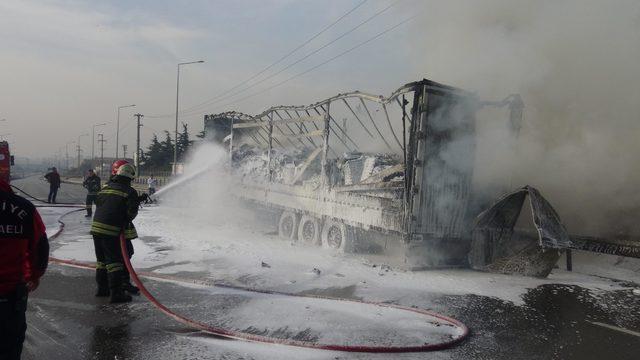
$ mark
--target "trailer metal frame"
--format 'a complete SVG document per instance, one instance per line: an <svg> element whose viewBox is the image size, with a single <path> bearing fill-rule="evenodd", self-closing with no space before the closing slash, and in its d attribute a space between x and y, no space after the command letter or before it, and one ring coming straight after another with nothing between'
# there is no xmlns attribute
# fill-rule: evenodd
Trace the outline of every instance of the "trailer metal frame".
<svg viewBox="0 0 640 360"><path fill-rule="evenodd" d="M429 267L465 263L468 249L473 216L467 210L471 195L470 184L473 169L469 168L459 171L443 165L450 179L446 182L425 174L430 171L433 158L458 130L460 124L454 124L434 135L431 117L443 117L439 112L451 112L454 107L466 113L458 119L464 120L466 129L473 132L476 111L486 106L509 107L511 120L518 128L523 106L519 96L513 95L500 102L482 102L473 93L425 79L399 87L387 97L358 91L342 93L309 105L297 106L274 106L255 116L233 111L205 116L205 123L227 121L230 168L234 168L234 152L241 144L250 142L267 153L267 178L260 181L244 179L236 189L240 198L280 211L290 217L294 214L294 222L311 218L317 229L309 235L313 239L299 239L306 242L313 241L321 233L339 234L342 240L337 247L340 251L352 247L355 232L373 231L397 237L407 253L429 252L428 256L418 255L410 267ZM400 155L399 169L405 177L399 181L372 181L349 185L341 185L332 180L331 156L338 157L337 149L332 148L330 139L334 139L336 145L352 151L359 148L357 141L331 116L332 104L344 105L352 117L352 125L369 139L383 143L388 150ZM305 150L310 155L299 167L300 171L290 184L274 181L273 150L279 148ZM453 190L458 198L446 211L433 207L433 198ZM305 182L301 179L310 163L320 157L320 180L315 182ZM376 122L371 106L381 107L382 123ZM391 119L390 107L399 107L400 117ZM340 223L341 231L320 229ZM308 225L297 223L291 231ZM295 234L283 234L287 237L295 239ZM319 239L320 243L330 243L325 239Z"/></svg>

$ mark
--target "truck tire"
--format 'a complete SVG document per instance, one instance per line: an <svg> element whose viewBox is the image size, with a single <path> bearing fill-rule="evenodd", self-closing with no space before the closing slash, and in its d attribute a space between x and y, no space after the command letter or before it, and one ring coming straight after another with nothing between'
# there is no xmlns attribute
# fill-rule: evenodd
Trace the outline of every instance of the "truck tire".
<svg viewBox="0 0 640 360"><path fill-rule="evenodd" d="M288 240L295 240L297 235L298 221L298 216L294 212L288 211L283 211L280 217L278 224L278 233L281 238Z"/></svg>
<svg viewBox="0 0 640 360"><path fill-rule="evenodd" d="M321 228L319 219L309 215L303 215L299 223L298 230L298 241L310 245L320 245L320 238Z"/></svg>
<svg viewBox="0 0 640 360"><path fill-rule="evenodd" d="M329 249L339 252L350 252L352 247L354 234L353 233L353 228L340 221L332 220L327 220L322 230L321 236L322 246Z"/></svg>

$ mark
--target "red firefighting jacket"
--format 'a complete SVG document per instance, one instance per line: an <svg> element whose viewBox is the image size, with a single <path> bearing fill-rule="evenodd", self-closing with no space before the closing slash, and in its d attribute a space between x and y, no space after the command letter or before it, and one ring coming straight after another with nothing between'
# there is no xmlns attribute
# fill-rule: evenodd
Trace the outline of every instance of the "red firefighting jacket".
<svg viewBox="0 0 640 360"><path fill-rule="evenodd" d="M49 245L43 222L34 205L26 199L14 194L7 182L0 180L0 296L12 293L20 283L38 280L44 273L47 267L49 254Z"/></svg>

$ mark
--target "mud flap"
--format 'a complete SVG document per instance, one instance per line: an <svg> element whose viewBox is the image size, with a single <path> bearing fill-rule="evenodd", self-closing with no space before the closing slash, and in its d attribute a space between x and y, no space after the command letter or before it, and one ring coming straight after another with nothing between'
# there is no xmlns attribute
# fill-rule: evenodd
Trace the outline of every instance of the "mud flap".
<svg viewBox="0 0 640 360"><path fill-rule="evenodd" d="M538 190L530 186L526 186L502 198L490 208L478 216L472 235L472 241L469 256L469 262L472 268L479 270L539 277L547 277L559 259L560 254L559 249L570 248L571 242L568 232L562 224L558 215L554 209ZM527 196L529 198L532 218L536 233L532 234L516 231L515 227Z"/></svg>

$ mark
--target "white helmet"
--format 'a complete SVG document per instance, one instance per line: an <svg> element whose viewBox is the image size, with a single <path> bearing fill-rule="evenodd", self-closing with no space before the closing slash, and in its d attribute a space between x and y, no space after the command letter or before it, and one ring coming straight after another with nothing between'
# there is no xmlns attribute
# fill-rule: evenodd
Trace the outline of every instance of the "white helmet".
<svg viewBox="0 0 640 360"><path fill-rule="evenodd" d="M130 164L127 163L120 166L117 170L116 175L123 176L132 179L134 179L136 174L136 170L134 166Z"/></svg>

